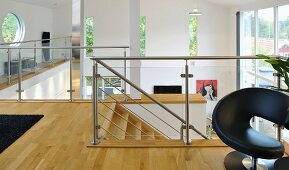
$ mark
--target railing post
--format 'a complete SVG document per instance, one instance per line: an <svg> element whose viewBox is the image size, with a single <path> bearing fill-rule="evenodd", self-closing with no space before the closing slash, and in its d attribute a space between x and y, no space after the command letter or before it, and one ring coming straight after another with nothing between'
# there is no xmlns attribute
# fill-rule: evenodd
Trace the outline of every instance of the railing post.
<svg viewBox="0 0 289 170"><path fill-rule="evenodd" d="M36 42L34 42L34 74L36 71L37 64L36 57Z"/></svg>
<svg viewBox="0 0 289 170"><path fill-rule="evenodd" d="M18 63L18 90L15 91L18 92L18 101L20 102L22 99L21 93L25 91L22 90L22 62L21 55L21 51L19 48Z"/></svg>
<svg viewBox="0 0 289 170"><path fill-rule="evenodd" d="M8 54L8 62L7 65L8 63L7 70L8 85L12 84L11 83L11 51L9 48L7 52Z"/></svg>
<svg viewBox="0 0 289 170"><path fill-rule="evenodd" d="M276 137L281 143L282 139L282 126L276 124L274 125L277 129L277 132ZM282 75L279 73L275 73L272 75L277 77L277 86L280 90L281 86L281 79Z"/></svg>
<svg viewBox="0 0 289 170"><path fill-rule="evenodd" d="M124 77L127 78L127 62L128 61L124 60ZM127 94L126 82L123 80L123 93L126 94ZM126 48L124 48L124 57L126 58L127 55ZM127 99L125 96L125 101Z"/></svg>
<svg viewBox="0 0 289 170"><path fill-rule="evenodd" d="M66 61L67 58L67 49L64 49L64 57ZM67 38L64 38L64 46L67 47Z"/></svg>
<svg viewBox="0 0 289 170"><path fill-rule="evenodd" d="M93 94L92 111L93 109L92 117L93 121L91 122L93 123L92 130L93 134L93 138L91 142L92 145L95 145L99 143L99 138L98 131L99 127L98 122L98 67L97 62L94 61L93 70L93 87L92 92L93 90Z"/></svg>
<svg viewBox="0 0 289 170"><path fill-rule="evenodd" d="M69 65L69 69L70 83L69 82L70 87L69 90L66 91L70 93L70 99L69 99L71 103L73 100L73 92L75 92L75 90L73 90L73 84L72 86L73 81L72 78L73 80L72 75L72 48L70 51Z"/></svg>
<svg viewBox="0 0 289 170"><path fill-rule="evenodd" d="M188 62L186 59L185 72L185 113L186 129L186 142L184 142L188 145L190 144L189 131L190 127L189 126L189 71Z"/></svg>

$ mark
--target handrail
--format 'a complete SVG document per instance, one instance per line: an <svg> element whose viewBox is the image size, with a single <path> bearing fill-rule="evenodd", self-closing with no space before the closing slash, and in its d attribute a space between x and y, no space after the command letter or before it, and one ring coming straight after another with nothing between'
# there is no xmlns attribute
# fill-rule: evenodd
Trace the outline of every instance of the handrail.
<svg viewBox="0 0 289 170"><path fill-rule="evenodd" d="M123 58L125 57L116 57L108 56L105 56L101 57L92 57L89 59L98 61L101 60L120 60L127 61L140 60L138 61L147 60L222 60L227 59L225 60L236 59L261 59L255 56L193 56L195 57L189 56L170 56L166 57L154 56L140 57L134 56Z"/></svg>
<svg viewBox="0 0 289 170"><path fill-rule="evenodd" d="M173 116L179 120L184 124L186 124L186 120L185 120L179 116L167 107L161 103L153 97L151 96L147 93L132 82L125 77L120 74L116 71L103 62L99 60L95 60L96 62L100 64L107 69L122 79L127 83L129 84L143 94L154 102L168 112ZM189 125L194 128L192 129L201 136L206 139L209 139L199 131L198 130L193 127L195 126Z"/></svg>
<svg viewBox="0 0 289 170"><path fill-rule="evenodd" d="M59 37L47 39L43 39L33 40L22 41L7 43L0 43L0 45L6 45L17 44L22 43L23 44L24 43L37 42L51 40L63 39L68 38L72 38L72 36L68 36L64 37Z"/></svg>
<svg viewBox="0 0 289 170"><path fill-rule="evenodd" d="M4 47L0 47L0 49L20 49L18 50L25 49L92 49L90 48L97 49L127 49L131 47L124 45L122 46L75 46L59 47L9 47L11 46Z"/></svg>

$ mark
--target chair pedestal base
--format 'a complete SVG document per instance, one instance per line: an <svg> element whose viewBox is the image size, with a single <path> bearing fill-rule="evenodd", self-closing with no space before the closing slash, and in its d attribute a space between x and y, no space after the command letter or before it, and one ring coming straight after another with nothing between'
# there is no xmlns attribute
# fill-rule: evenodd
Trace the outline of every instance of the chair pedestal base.
<svg viewBox="0 0 289 170"><path fill-rule="evenodd" d="M241 153L237 151L232 151L234 152L230 152L225 158L224 163L226 170L248 170L248 169L252 170L252 161L251 157L245 154ZM263 159L258 159L258 161L257 170L273 170L274 168L274 164L275 160Z"/></svg>

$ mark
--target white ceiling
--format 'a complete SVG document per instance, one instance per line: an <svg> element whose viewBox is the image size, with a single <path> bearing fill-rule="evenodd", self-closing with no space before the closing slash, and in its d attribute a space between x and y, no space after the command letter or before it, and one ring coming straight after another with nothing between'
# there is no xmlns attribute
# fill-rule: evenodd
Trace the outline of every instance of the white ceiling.
<svg viewBox="0 0 289 170"><path fill-rule="evenodd" d="M68 1L73 1L71 0L12 0L14 1L26 3L41 6L51 8L55 7L59 5ZM262 0L206 0L217 4L218 4L230 7L235 6L241 5L253 2L260 1ZM204 1L202 0L191 0L196 2L200 1Z"/></svg>
<svg viewBox="0 0 289 170"><path fill-rule="evenodd" d="M235 6L237 6L250 3L260 1L262 0L206 0L217 4L218 4L230 7ZM204 1L202 0L195 0L198 1Z"/></svg>
<svg viewBox="0 0 289 170"><path fill-rule="evenodd" d="M31 4L35 5L49 8L53 8L57 6L66 2L73 1L71 0L14 0L12 1L20 2L24 3Z"/></svg>

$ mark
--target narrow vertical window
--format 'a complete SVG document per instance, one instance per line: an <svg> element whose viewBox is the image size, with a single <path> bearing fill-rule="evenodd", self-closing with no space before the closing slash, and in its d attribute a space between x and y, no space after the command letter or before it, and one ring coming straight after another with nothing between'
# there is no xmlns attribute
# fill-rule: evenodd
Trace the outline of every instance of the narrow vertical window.
<svg viewBox="0 0 289 170"><path fill-rule="evenodd" d="M141 16L140 19L140 54L141 56L145 56L146 54L146 18L145 16Z"/></svg>
<svg viewBox="0 0 289 170"><path fill-rule="evenodd" d="M277 54L281 55L279 56L289 57L289 5L285 5L287 6L282 6L278 7L278 47L277 45L278 50Z"/></svg>
<svg viewBox="0 0 289 170"><path fill-rule="evenodd" d="M93 30L94 22L93 17L87 17L85 20L85 24L86 38L85 36L86 40L86 46L93 46L94 43L92 42L94 41L93 32L94 28ZM93 50L92 48L88 48L87 50L86 48L86 55L87 57L91 57L93 54Z"/></svg>
<svg viewBox="0 0 289 170"><path fill-rule="evenodd" d="M243 56L248 56L255 55L256 48L255 47L255 12L253 11L249 11L247 12L241 12L240 31L240 55ZM240 87L243 88L250 87L254 87L255 85L255 80L254 75L256 68L256 60L241 60L240 63L243 71L240 72L240 79L241 77L240 84L241 82Z"/></svg>
<svg viewBox="0 0 289 170"><path fill-rule="evenodd" d="M195 16L189 16L189 36L190 40L189 45L189 50L190 56L197 56L197 17Z"/></svg>

